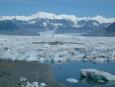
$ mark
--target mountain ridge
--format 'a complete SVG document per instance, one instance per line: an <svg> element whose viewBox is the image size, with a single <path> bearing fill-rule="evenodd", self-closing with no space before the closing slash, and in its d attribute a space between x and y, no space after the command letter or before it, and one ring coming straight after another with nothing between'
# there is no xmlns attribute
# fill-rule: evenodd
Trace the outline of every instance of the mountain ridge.
<svg viewBox="0 0 115 87"><path fill-rule="evenodd" d="M49 31L53 31L58 34L59 33L80 33L80 35L91 36L107 36L104 34L107 34L108 31L106 31L109 26L110 25L115 22L115 18L106 18L102 16L98 15L94 17L78 17L74 15L66 15L62 14L58 15L51 13L42 12L38 12L38 13L28 16L0 16L0 34L4 34L19 35L39 35L39 32ZM7 27L4 26L6 26L5 23L7 23ZM105 32L107 32L106 33L102 33ZM13 26L15 27L12 27Z"/></svg>

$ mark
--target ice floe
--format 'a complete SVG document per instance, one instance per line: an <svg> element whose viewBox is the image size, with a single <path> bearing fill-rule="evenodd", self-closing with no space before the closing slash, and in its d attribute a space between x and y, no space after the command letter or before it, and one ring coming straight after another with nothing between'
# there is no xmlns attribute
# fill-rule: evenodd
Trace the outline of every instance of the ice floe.
<svg viewBox="0 0 115 87"><path fill-rule="evenodd" d="M78 83L78 80L74 78L69 78L65 80L68 82L73 83Z"/></svg>
<svg viewBox="0 0 115 87"><path fill-rule="evenodd" d="M102 71L95 69L81 69L81 76L85 77L86 78L87 78L101 82L111 81L115 81L115 75L113 75L107 72Z"/></svg>

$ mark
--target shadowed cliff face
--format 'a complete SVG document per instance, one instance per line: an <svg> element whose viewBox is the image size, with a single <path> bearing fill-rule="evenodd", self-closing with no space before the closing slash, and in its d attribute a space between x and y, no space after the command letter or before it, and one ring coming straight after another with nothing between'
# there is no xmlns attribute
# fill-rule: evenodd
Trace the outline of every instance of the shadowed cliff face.
<svg viewBox="0 0 115 87"><path fill-rule="evenodd" d="M111 24L107 27L106 31L109 32L115 32L115 22Z"/></svg>
<svg viewBox="0 0 115 87"><path fill-rule="evenodd" d="M106 34L105 32L106 36L113 36L114 38L115 34L115 22L111 24L106 28L105 27Z"/></svg>

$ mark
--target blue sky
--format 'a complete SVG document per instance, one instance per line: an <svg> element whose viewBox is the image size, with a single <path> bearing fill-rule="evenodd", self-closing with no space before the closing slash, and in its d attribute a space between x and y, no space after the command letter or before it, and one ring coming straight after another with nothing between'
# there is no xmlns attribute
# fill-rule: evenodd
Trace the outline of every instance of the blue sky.
<svg viewBox="0 0 115 87"><path fill-rule="evenodd" d="M73 14L80 17L87 16L92 16L101 15L107 17L115 17L115 0L0 0L0 14L1 16L6 15L4 16L9 15L30 15L40 11L53 13L60 14Z"/></svg>

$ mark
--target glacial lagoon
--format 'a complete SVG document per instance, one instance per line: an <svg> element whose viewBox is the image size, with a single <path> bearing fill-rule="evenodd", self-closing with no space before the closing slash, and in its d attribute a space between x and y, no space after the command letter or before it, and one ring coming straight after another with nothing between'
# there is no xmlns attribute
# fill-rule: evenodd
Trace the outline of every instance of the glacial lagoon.
<svg viewBox="0 0 115 87"><path fill-rule="evenodd" d="M52 39L51 40L52 36L42 37L36 36L36 37L28 36L22 37L18 36L14 37L15 36L8 36L10 37L4 36L0 37L0 87L20 87L24 86L31 87L35 86L36 87L43 87L43 85L47 87L114 87L115 85L114 81L105 83L103 82L97 82L90 79L85 78L81 78L80 74L80 70L83 69L92 69L92 68L107 72L113 74L111 75L115 75L115 69L114 71L115 63L115 38L109 37L82 37L66 36L62 36L58 35L60 36L56 36Z"/></svg>

